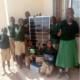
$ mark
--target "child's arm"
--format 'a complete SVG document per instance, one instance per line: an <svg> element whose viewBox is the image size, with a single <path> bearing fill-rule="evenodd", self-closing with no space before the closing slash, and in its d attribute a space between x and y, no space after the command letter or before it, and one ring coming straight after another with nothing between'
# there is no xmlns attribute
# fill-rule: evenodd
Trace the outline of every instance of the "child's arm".
<svg viewBox="0 0 80 80"><path fill-rule="evenodd" d="M27 29L29 27L29 23L28 23L24 25Z"/></svg>
<svg viewBox="0 0 80 80"><path fill-rule="evenodd" d="M30 47L28 47L26 54L28 56L30 49Z"/></svg>

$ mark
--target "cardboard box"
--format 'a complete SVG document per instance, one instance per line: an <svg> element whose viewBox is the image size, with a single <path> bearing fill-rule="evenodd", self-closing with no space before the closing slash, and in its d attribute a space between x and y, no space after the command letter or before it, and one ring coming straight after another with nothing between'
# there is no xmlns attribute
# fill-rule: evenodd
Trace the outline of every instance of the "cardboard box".
<svg viewBox="0 0 80 80"><path fill-rule="evenodd" d="M43 56L41 55L37 56L36 57L36 62L38 63L42 63L43 61Z"/></svg>
<svg viewBox="0 0 80 80"><path fill-rule="evenodd" d="M40 69L42 64L34 62L33 61L30 65L30 69L38 73L40 72Z"/></svg>

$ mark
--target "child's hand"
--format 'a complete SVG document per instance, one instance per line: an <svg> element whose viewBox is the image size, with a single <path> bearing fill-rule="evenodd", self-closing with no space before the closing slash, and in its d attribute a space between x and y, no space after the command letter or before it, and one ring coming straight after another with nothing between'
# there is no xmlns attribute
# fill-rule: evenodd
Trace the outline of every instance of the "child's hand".
<svg viewBox="0 0 80 80"><path fill-rule="evenodd" d="M31 53L33 58L37 57L36 56L35 53Z"/></svg>
<svg viewBox="0 0 80 80"><path fill-rule="evenodd" d="M28 52L30 49L30 47L28 47Z"/></svg>
<svg viewBox="0 0 80 80"><path fill-rule="evenodd" d="M38 47L39 52L42 47L42 45L41 45L39 46Z"/></svg>
<svg viewBox="0 0 80 80"><path fill-rule="evenodd" d="M1 37L2 42L4 39L3 34Z"/></svg>
<svg viewBox="0 0 80 80"><path fill-rule="evenodd" d="M21 25L19 28L19 32L21 32Z"/></svg>
<svg viewBox="0 0 80 80"><path fill-rule="evenodd" d="M58 36L59 38L62 34L62 30L60 28L60 31L58 32Z"/></svg>
<svg viewBox="0 0 80 80"><path fill-rule="evenodd" d="M29 25L29 24L28 22L25 26L27 29Z"/></svg>

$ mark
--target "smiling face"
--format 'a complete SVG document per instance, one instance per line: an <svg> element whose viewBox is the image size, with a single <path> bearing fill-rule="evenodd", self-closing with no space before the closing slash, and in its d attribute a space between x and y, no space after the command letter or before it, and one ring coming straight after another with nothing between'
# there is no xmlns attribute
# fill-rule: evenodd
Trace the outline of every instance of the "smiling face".
<svg viewBox="0 0 80 80"><path fill-rule="evenodd" d="M5 26L3 29L2 27L3 34L7 34L7 28Z"/></svg>
<svg viewBox="0 0 80 80"><path fill-rule="evenodd" d="M72 8L68 8L66 12L66 15L67 19L72 20L73 18L74 12Z"/></svg>
<svg viewBox="0 0 80 80"><path fill-rule="evenodd" d="M14 17L10 17L10 23L11 25L15 24L15 20Z"/></svg>
<svg viewBox="0 0 80 80"><path fill-rule="evenodd" d="M47 47L50 49L52 46L52 41L50 39L47 43Z"/></svg>
<svg viewBox="0 0 80 80"><path fill-rule="evenodd" d="M56 22L56 18L54 16L50 18L50 24L55 24Z"/></svg>
<svg viewBox="0 0 80 80"><path fill-rule="evenodd" d="M33 45L31 40L30 42L29 40L28 45L31 46Z"/></svg>
<svg viewBox="0 0 80 80"><path fill-rule="evenodd" d="M26 11L25 16L27 19L30 17L30 13L28 12L27 13Z"/></svg>
<svg viewBox="0 0 80 80"><path fill-rule="evenodd" d="M22 19L19 20L19 25L22 26L24 25L24 20Z"/></svg>

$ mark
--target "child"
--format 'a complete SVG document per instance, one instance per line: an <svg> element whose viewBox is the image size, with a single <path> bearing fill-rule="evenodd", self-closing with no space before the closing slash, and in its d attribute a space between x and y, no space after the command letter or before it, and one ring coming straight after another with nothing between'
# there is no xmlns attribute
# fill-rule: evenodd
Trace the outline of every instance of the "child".
<svg viewBox="0 0 80 80"><path fill-rule="evenodd" d="M19 26L15 27L15 53L17 57L17 62L20 69L22 66L22 57L24 53L25 55L25 45L24 41L25 37L25 32L24 21L21 17L18 21L19 22Z"/></svg>
<svg viewBox="0 0 80 80"><path fill-rule="evenodd" d="M26 19L24 19L24 25L26 28L25 38L28 38L26 39L25 40L25 45L27 46L28 45L27 40L29 40L29 20L30 14L27 10L27 12L25 12L25 15Z"/></svg>
<svg viewBox="0 0 80 80"><path fill-rule="evenodd" d="M8 25L8 29L10 37L9 42L10 40L10 48L11 52L13 55L13 60L15 61L16 60L15 53L15 28L17 25L16 26L14 17L10 17L10 25Z"/></svg>
<svg viewBox="0 0 80 80"><path fill-rule="evenodd" d="M31 60L32 62L35 58L35 53L30 53L30 49L34 49L34 47L31 40L28 40L28 46L26 48L26 55L25 60L25 64L29 70L30 66Z"/></svg>
<svg viewBox="0 0 80 80"><path fill-rule="evenodd" d="M44 61L41 68L40 73L42 75L44 75L45 73L46 77L49 77L52 72L54 67L54 63L56 59L56 55L57 53L56 48L55 50L52 46L52 41L50 40L47 41L47 46L42 49L40 48L42 47L39 47L39 51L42 53L48 54L54 56L54 61L48 61L44 59Z"/></svg>
<svg viewBox="0 0 80 80"><path fill-rule="evenodd" d="M64 67L65 72L65 76L68 80L70 77L68 73L68 68L71 68L75 66L78 66L78 57L77 46L75 38L75 36L79 31L79 27L76 21L73 20L73 18L74 12L72 8L68 8L66 12L66 19L60 22L59 27L60 27L60 31L58 32L58 36L61 37L61 42L60 40L58 55L56 61L56 66L59 66L60 67L58 77L59 79L62 75L62 70Z"/></svg>
<svg viewBox="0 0 80 80"><path fill-rule="evenodd" d="M59 39L57 35L58 29L58 25L56 23L56 19L53 15L50 19L50 32L49 30L50 34L50 41L51 39L53 43L53 47L57 50L58 50L58 47Z"/></svg>
<svg viewBox="0 0 80 80"><path fill-rule="evenodd" d="M1 50L1 54L2 66L3 72L2 70L2 75L5 75L5 63L7 60L8 68L8 74L10 74L11 73L10 68L10 60L11 58L10 53L10 49L9 38L7 34L7 28L5 26L2 30L3 33L1 37L0 44Z"/></svg>

